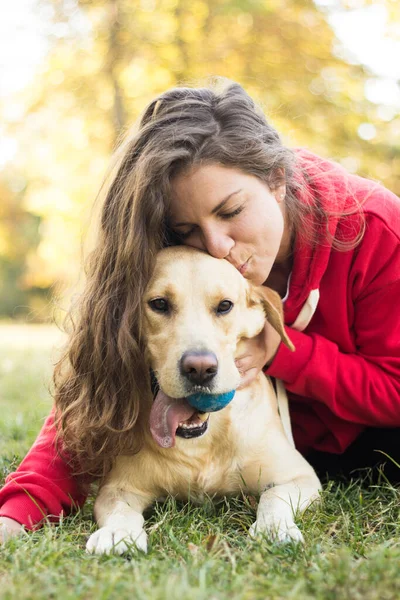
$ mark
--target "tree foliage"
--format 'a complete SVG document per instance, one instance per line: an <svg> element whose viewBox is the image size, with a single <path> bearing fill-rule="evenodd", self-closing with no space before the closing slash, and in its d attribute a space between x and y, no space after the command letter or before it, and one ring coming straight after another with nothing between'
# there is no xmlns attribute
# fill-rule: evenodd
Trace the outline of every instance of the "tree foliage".
<svg viewBox="0 0 400 600"><path fill-rule="evenodd" d="M374 77L362 66L346 62L336 51L338 44L322 10L307 0L109 0L37 0L53 21L49 54L33 84L12 100L24 108L17 118L6 118L7 135L18 139L19 149L12 167L12 176L24 182L18 193L13 193L9 175L0 180L13 223L9 229L18 249L18 257L12 253L10 243L0 247L0 274L10 273L6 288L29 296L29 291L47 290L59 282L72 282L77 275L80 261L80 238L90 218L90 206L102 181L110 154L119 139L153 96L174 85L204 81L209 75L220 75L238 81L262 106L289 146L303 145L322 155L339 161L350 170L381 181L400 194L400 118L394 111L369 102L364 95L364 86ZM359 132L369 123L375 134L368 141L360 137ZM6 292L0 295L0 312L6 313ZM0 227L4 228L9 222L4 210L0 217Z"/></svg>

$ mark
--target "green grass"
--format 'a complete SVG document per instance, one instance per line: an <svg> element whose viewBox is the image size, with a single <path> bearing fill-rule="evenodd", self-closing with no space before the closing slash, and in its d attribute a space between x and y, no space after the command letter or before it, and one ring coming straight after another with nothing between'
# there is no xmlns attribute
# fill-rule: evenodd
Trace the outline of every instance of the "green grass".
<svg viewBox="0 0 400 600"><path fill-rule="evenodd" d="M150 546L148 555L137 553L125 558L88 556L84 550L87 537L95 529L91 516L93 501L89 500L81 513L63 521L59 526L48 526L41 530L10 541L0 549L0 598L17 600L53 598L181 600L254 599L328 599L397 600L400 596L400 513L399 491L384 482L372 486L367 480L347 483L332 482L325 487L321 506L307 512L299 520L306 542L305 546L277 546L264 539L248 540L246 533L254 518L254 500L250 498L224 500L214 503L208 500L200 507L189 504L177 504L171 499L154 507L146 522ZM50 351L46 347L23 349L0 342L0 476L5 477L27 451L51 405L48 389L51 373Z"/></svg>

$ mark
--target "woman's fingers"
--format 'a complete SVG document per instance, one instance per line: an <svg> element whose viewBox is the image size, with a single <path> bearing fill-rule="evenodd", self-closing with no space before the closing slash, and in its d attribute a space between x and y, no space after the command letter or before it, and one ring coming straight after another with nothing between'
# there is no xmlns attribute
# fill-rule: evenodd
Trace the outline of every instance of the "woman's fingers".
<svg viewBox="0 0 400 600"><path fill-rule="evenodd" d="M244 341L243 354L236 359L235 363L242 377L239 389L243 388L252 383L264 366L272 360L276 353L281 341L279 334L267 321L264 328L257 337L255 337Z"/></svg>
<svg viewBox="0 0 400 600"><path fill-rule="evenodd" d="M6 517L0 517L0 544L5 542L10 538L15 536L22 532L23 528L21 524L14 520L10 518Z"/></svg>
<svg viewBox="0 0 400 600"><path fill-rule="evenodd" d="M251 384L256 378L258 375L260 371L260 369L256 368L251 368L245 372L242 376L240 384L237 389L239 390L244 388Z"/></svg>

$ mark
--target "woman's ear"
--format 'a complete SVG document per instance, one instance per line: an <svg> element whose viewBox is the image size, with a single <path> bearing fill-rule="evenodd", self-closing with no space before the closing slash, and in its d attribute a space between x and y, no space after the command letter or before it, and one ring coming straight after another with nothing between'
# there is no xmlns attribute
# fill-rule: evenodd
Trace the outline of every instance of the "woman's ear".
<svg viewBox="0 0 400 600"><path fill-rule="evenodd" d="M284 201L286 194L286 186L285 169L281 167L278 168L273 171L273 180L270 184L270 190L273 194L278 203L280 203Z"/></svg>
<svg viewBox="0 0 400 600"><path fill-rule="evenodd" d="M255 287L253 292L259 295L267 320L279 334L283 342L292 352L296 349L287 334L284 327L282 302L279 294L270 288L263 286Z"/></svg>
<svg viewBox="0 0 400 600"><path fill-rule="evenodd" d="M284 201L286 194L286 184L283 183L275 188L273 192L274 195L278 203L282 203Z"/></svg>

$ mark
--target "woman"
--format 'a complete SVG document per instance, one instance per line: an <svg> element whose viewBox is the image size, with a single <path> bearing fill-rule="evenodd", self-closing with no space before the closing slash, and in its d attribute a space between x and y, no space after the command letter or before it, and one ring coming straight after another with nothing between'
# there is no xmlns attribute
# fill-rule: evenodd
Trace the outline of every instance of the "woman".
<svg viewBox="0 0 400 600"><path fill-rule="evenodd" d="M286 329L297 350L293 354L285 348L267 323L261 336L248 342L246 354L237 361L245 385L261 370L282 380L289 394L296 445L321 472L335 473L374 465L384 456L373 452L377 447L399 459L400 385L400 201L376 183L351 175L339 166L303 150L294 152L284 147L278 135L242 88L232 83L220 91L210 88L170 90L151 102L143 116L137 132L129 136L117 156L103 206L98 241L88 265L88 278L66 354L55 371L56 418L50 415L35 445L0 493L0 512L5 532L34 527L47 515L59 516L84 503L86 474L99 475L108 469L115 454L134 451L140 441L140 399L150 394L150 381L143 381L146 370L141 332L141 301L158 249L167 244L185 243L231 262L249 281L274 288L283 297ZM304 332L291 327L306 303L313 307ZM398 478L398 469L390 461L392 479ZM60 435L57 453L56 428Z"/></svg>

